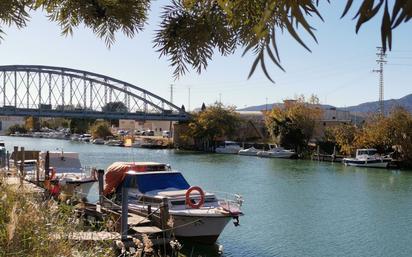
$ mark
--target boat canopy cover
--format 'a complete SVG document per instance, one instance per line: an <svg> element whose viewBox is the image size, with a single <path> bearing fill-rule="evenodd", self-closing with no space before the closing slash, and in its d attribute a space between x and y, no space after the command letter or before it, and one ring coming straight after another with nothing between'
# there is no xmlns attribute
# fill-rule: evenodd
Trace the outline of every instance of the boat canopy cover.
<svg viewBox="0 0 412 257"><path fill-rule="evenodd" d="M108 167L105 176L105 185L103 194L106 195L111 193L121 184L124 179L127 172L130 171L142 172L153 171L166 171L168 168L166 164L157 163L153 162L115 162Z"/></svg>
<svg viewBox="0 0 412 257"><path fill-rule="evenodd" d="M170 190L174 191L179 190L187 190L190 186L183 176L180 172L173 172L169 173L160 173L140 174L135 176L131 176L129 184L129 188L137 188L140 192L144 194L150 192L157 192L166 190Z"/></svg>

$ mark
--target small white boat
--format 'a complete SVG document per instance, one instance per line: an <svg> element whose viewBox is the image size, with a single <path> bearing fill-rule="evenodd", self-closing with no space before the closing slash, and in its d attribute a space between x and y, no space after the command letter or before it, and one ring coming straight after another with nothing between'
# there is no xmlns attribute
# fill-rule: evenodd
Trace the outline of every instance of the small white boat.
<svg viewBox="0 0 412 257"><path fill-rule="evenodd" d="M86 169L82 167L78 152L73 152L53 151L49 153L49 178L54 188L57 188L56 194L63 192L70 195L80 194L79 198L84 198L88 193L93 185L97 180L97 175L93 169ZM46 152L41 152L39 158L40 160L38 170L39 182L45 184L46 170ZM35 169L33 166L30 170L29 168L25 172L25 179L31 182L37 182L37 164Z"/></svg>
<svg viewBox="0 0 412 257"><path fill-rule="evenodd" d="M373 149L357 149L355 158L344 158L343 161L344 164L349 166L364 167L385 168L387 168L389 164L392 160L392 158L384 156L378 155L377 150L372 148Z"/></svg>
<svg viewBox="0 0 412 257"><path fill-rule="evenodd" d="M238 154L240 155L253 156L257 156L257 153L262 150L257 149L252 146L253 147L251 147L247 149L245 149L239 150Z"/></svg>
<svg viewBox="0 0 412 257"><path fill-rule="evenodd" d="M259 151L257 154L257 156L261 157L274 158L291 158L296 153L292 150L287 150L282 147L280 147L276 146L267 151Z"/></svg>
<svg viewBox="0 0 412 257"><path fill-rule="evenodd" d="M80 135L78 134L72 134L70 138L71 141L80 141Z"/></svg>
<svg viewBox="0 0 412 257"><path fill-rule="evenodd" d="M94 144L103 145L105 143L104 139L100 138L95 138L97 139L94 139L91 141L93 145Z"/></svg>
<svg viewBox="0 0 412 257"><path fill-rule="evenodd" d="M122 140L121 140L112 139L107 141L103 144L110 146L123 146L124 144Z"/></svg>
<svg viewBox="0 0 412 257"><path fill-rule="evenodd" d="M170 166L165 164L149 162L143 163L134 162L128 163L117 162L109 166L105 175L106 186L103 193L107 196L113 193L117 202L122 198L120 186L126 186L128 189L128 206L130 211L147 214L149 205L153 213L153 219L159 218L161 202L167 203L172 224L168 224L176 237L208 244L213 244L217 239L230 220L234 219L235 226L239 224L239 217L243 215L241 207L243 201L240 195L233 195L233 199L230 200L217 197L215 193L207 192L198 187L191 187L183 176L181 172L171 170Z"/></svg>
<svg viewBox="0 0 412 257"><path fill-rule="evenodd" d="M84 142L89 142L93 139L92 138L91 134L82 134L80 137L79 141Z"/></svg>
<svg viewBox="0 0 412 257"><path fill-rule="evenodd" d="M241 148L237 142L229 141L224 141L224 144L220 146L218 146L215 150L216 153L233 154L238 154L239 151L243 149L242 146Z"/></svg>

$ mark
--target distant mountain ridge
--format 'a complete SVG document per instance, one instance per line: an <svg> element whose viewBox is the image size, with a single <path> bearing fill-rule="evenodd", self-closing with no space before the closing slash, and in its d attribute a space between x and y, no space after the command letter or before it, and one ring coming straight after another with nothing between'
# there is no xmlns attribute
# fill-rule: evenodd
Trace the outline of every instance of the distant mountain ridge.
<svg viewBox="0 0 412 257"><path fill-rule="evenodd" d="M384 101L384 105L385 113L389 113L392 109L399 106L404 108L412 113L412 94L410 94L398 99L390 99ZM349 111L353 113L365 114L377 112L379 109L379 101L374 101L372 102L368 102L360 104L355 106L343 107L336 107L336 108ZM242 111L262 111L267 109L269 110L274 107L279 107L283 106L283 103L273 103L273 104L252 106L240 109L237 110ZM333 108L335 106L329 105L321 105L322 108L325 109Z"/></svg>

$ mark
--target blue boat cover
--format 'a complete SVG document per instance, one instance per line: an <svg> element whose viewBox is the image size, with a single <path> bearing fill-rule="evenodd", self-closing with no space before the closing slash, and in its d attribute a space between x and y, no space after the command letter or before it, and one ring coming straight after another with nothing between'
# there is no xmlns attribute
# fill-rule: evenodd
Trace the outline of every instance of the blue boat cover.
<svg viewBox="0 0 412 257"><path fill-rule="evenodd" d="M159 190L187 190L190 186L181 173L152 173L150 174L140 174L137 176L132 176L135 178L131 180L130 187L138 189L141 193L145 193L150 191Z"/></svg>

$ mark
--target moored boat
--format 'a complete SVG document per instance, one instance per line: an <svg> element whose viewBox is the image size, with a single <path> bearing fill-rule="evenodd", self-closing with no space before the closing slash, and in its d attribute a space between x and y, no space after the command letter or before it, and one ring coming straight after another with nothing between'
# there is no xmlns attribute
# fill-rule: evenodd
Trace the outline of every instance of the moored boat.
<svg viewBox="0 0 412 257"><path fill-rule="evenodd" d="M355 158L344 158L343 161L344 164L349 166L364 167L383 168L387 168L392 160L392 158L384 156L382 156L378 154L376 149L370 148L372 149L357 149Z"/></svg>
<svg viewBox="0 0 412 257"><path fill-rule="evenodd" d="M100 138L96 138L91 141L93 143L91 144L103 145L105 143L104 139Z"/></svg>
<svg viewBox="0 0 412 257"><path fill-rule="evenodd" d="M262 150L257 149L252 146L253 147L251 147L247 149L245 149L239 150L238 154L240 155L253 156L257 156L257 153Z"/></svg>
<svg viewBox="0 0 412 257"><path fill-rule="evenodd" d="M257 156L261 157L274 158L290 158L295 155L295 152L292 150L287 150L282 147L276 146L274 147L267 151L259 151L257 154Z"/></svg>
<svg viewBox="0 0 412 257"><path fill-rule="evenodd" d="M111 165L107 170L105 177L106 184L104 191L105 195L115 194L117 200L121 199L122 186L128 188L128 198L129 210L148 215L147 214L149 207L155 214L159 215L162 202L168 205L168 211L172 221L169 225L176 237L209 244L214 243L230 220L234 219L236 225L239 221L239 217L243 215L240 209L243 200L238 195L231 200L225 199L219 199L215 193L203 191L200 187L191 187L183 176L181 172L171 170L169 165L158 163L125 163L119 162Z"/></svg>
<svg viewBox="0 0 412 257"><path fill-rule="evenodd" d="M222 145L218 146L215 150L216 153L231 154L236 154L241 150L244 148L240 147L238 143L231 141L224 141Z"/></svg>
<svg viewBox="0 0 412 257"><path fill-rule="evenodd" d="M103 144L110 146L124 146L124 142L121 140L112 139L107 141Z"/></svg>
<svg viewBox="0 0 412 257"><path fill-rule="evenodd" d="M50 151L52 152L40 152L38 168L38 175L37 172L37 165L29 170L28 166L25 175L25 179L32 182L37 182L37 180L46 187L48 186L45 182L50 180L51 186L56 194L63 192L67 195L71 196L77 194L82 198L87 195L93 184L98 180L94 169L86 169L82 167L78 153L76 152ZM47 180L47 171L49 175Z"/></svg>

